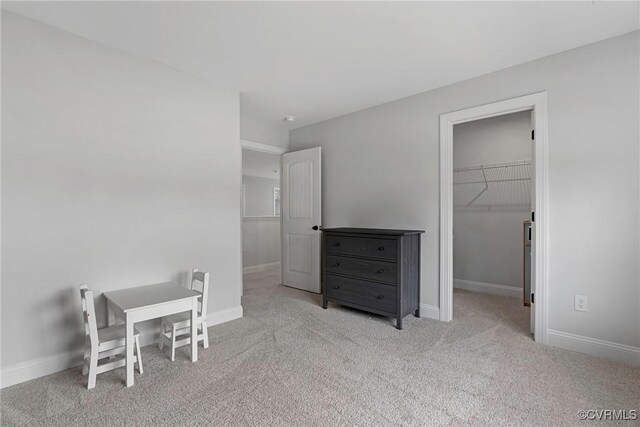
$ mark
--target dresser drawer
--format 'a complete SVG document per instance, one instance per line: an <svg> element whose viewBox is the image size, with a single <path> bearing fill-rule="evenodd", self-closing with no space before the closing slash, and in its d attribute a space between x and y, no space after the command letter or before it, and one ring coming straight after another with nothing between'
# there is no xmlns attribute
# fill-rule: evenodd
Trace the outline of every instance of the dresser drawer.
<svg viewBox="0 0 640 427"><path fill-rule="evenodd" d="M325 260L326 264L325 268L327 273L336 273L349 275L367 279L371 279L384 282L395 285L397 281L397 264L394 262L390 262L378 260L353 258L335 255L327 255Z"/></svg>
<svg viewBox="0 0 640 427"><path fill-rule="evenodd" d="M327 253L331 253L375 258L389 260L396 260L397 254L397 241L394 239L386 239L332 235L328 234L325 240L325 249Z"/></svg>
<svg viewBox="0 0 640 427"><path fill-rule="evenodd" d="M348 278L327 274L325 280L325 291L328 298L375 309L389 313L394 313L396 310L396 297L397 287L363 280Z"/></svg>

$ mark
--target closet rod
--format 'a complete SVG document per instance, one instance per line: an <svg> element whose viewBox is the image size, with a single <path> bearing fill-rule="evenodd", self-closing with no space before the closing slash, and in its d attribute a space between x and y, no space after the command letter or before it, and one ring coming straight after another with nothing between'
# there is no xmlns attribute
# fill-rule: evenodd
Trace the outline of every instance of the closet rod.
<svg viewBox="0 0 640 427"><path fill-rule="evenodd" d="M453 183L453 185L470 184L478 184L493 183L502 182L523 181L528 181L532 178L528 177L526 178L519 178L505 179L493 180L471 181L459 182Z"/></svg>
<svg viewBox="0 0 640 427"><path fill-rule="evenodd" d="M498 163L494 163L468 167L454 168L453 172L458 172L469 171L493 169L502 168L513 167L526 166L531 165L531 160L521 160L517 161Z"/></svg>

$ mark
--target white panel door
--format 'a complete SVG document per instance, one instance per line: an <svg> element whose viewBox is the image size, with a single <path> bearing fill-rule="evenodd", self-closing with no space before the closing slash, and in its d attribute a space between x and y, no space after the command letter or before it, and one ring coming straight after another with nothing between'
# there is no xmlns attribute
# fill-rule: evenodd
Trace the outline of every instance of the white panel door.
<svg viewBox="0 0 640 427"><path fill-rule="evenodd" d="M321 293L320 276L320 248L321 204L321 147L317 147L309 149L287 153L282 155L282 180L281 184L282 192L282 279L284 285L316 293Z"/></svg>

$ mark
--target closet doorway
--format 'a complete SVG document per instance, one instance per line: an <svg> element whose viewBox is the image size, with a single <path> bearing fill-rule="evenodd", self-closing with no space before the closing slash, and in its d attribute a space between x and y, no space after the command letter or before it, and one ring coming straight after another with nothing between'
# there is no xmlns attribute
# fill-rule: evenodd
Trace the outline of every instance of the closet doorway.
<svg viewBox="0 0 640 427"><path fill-rule="evenodd" d="M532 202L532 181L533 177L531 128L532 124L532 111L524 111L455 125L453 131L453 319L471 315L498 318L524 334L528 334L531 330L529 309L530 305L530 247L527 242Z"/></svg>
<svg viewBox="0 0 640 427"><path fill-rule="evenodd" d="M547 308L547 205L548 183L547 158L547 92L529 95L444 114L440 118L440 320L447 321L453 320L454 281L461 292L478 291L511 294L519 309L530 311L530 322L522 321L521 328L525 333L528 325L537 343L546 343ZM498 135L479 135L497 123L507 124L512 120L529 126L525 133L529 146L499 148ZM477 132L480 139L485 139L485 148L465 149L465 133ZM524 297L525 270L528 266L530 273L530 302ZM454 146L455 131L463 138L458 147ZM509 243L510 252L494 247ZM530 251L530 264L525 263L525 254ZM487 232L493 233L489 238L478 235ZM454 260L454 249L459 257L457 266ZM502 226L511 227L509 233L504 232ZM531 153L529 158L522 158L524 153ZM519 126L512 123L512 132ZM530 303L530 308L526 310L525 301ZM457 230L454 241L454 221Z"/></svg>

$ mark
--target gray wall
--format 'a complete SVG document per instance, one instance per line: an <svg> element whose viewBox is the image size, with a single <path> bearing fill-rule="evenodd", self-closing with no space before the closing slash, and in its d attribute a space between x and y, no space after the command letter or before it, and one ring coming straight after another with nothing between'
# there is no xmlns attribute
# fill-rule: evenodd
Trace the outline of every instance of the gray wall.
<svg viewBox="0 0 640 427"><path fill-rule="evenodd" d="M530 192L526 192L521 182L516 181L509 183L496 183L488 184L509 196L501 200L495 198L489 202L508 202L499 206L488 205L482 206L485 201L482 197L478 198L475 205L468 206L464 203L454 206L453 219L453 257L454 278L521 288L523 263L522 246L522 233L523 221L529 218L530 205L521 206L521 199L530 198ZM521 160L531 159L532 142L530 138L531 120L531 112L522 112L453 126L453 168ZM457 192L480 191L480 186L476 185L466 186L454 185L454 201ZM477 174L465 174L463 180L476 180ZM523 197L515 193L526 193ZM465 202L470 199L459 197Z"/></svg>
<svg viewBox="0 0 640 427"><path fill-rule="evenodd" d="M280 241L280 217L273 217L273 187L279 187L279 180L243 175L242 181L245 186L245 216L242 222L243 266L247 267L278 262L281 258Z"/></svg>
<svg viewBox="0 0 640 427"><path fill-rule="evenodd" d="M283 148L288 148L289 138L289 126L281 120L277 122L260 117L249 113L240 95L240 138L244 140L275 146Z"/></svg>
<svg viewBox="0 0 640 427"><path fill-rule="evenodd" d="M541 91L548 91L550 208L549 229L549 328L556 330L633 346L640 346L639 199L639 31L548 57L299 129L290 132L290 148L294 150L315 146L323 147L323 226L401 227L427 229L423 239L422 276L422 303L438 306L439 223L439 114ZM573 294L589 296L589 313L573 311Z"/></svg>
<svg viewBox="0 0 640 427"><path fill-rule="evenodd" d="M245 192L244 196L245 204L244 216L274 216L273 191L274 187L279 187L279 180L266 178L243 175L242 182L245 187Z"/></svg>
<svg viewBox="0 0 640 427"><path fill-rule="evenodd" d="M531 123L531 111L527 111L460 124L454 126L453 137L453 168L471 166L482 164L514 161L517 160L528 160L532 158Z"/></svg>
<svg viewBox="0 0 640 427"><path fill-rule="evenodd" d="M281 259L281 252L280 217L244 217L242 224L243 256L243 267L248 267L279 262Z"/></svg>
<svg viewBox="0 0 640 427"><path fill-rule="evenodd" d="M195 267L212 272L209 313L239 308L241 292L240 214L239 210L241 166L239 139L238 93L217 90L187 74L2 11L2 366L81 349L83 331L78 285L85 282L96 292L173 280L185 283L188 271ZM98 319L104 312L104 300L100 297Z"/></svg>

